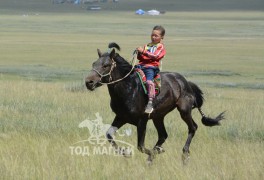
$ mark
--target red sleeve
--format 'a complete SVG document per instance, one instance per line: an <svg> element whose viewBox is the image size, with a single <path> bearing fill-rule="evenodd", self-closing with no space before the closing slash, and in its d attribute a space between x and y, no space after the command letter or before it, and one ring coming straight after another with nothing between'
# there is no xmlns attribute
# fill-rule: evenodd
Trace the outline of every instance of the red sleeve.
<svg viewBox="0 0 264 180"><path fill-rule="evenodd" d="M149 61L150 63L151 58L150 58L144 54L145 49L146 49L146 45L143 47L144 51L142 53L138 53L137 58L139 61Z"/></svg>
<svg viewBox="0 0 264 180"><path fill-rule="evenodd" d="M149 59L154 60L158 60L158 61L164 57L166 53L164 46L161 42L159 45L158 43L157 49L154 53L144 50L143 53L143 55L147 56Z"/></svg>

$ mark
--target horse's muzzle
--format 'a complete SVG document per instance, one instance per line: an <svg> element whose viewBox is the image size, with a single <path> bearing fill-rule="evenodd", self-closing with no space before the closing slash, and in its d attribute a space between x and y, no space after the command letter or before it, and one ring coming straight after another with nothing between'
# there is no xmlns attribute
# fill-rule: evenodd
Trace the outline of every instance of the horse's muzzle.
<svg viewBox="0 0 264 180"><path fill-rule="evenodd" d="M95 83L92 81L85 81L86 86L88 90L93 91L96 87Z"/></svg>
<svg viewBox="0 0 264 180"><path fill-rule="evenodd" d="M85 84L88 90L92 91L98 87L100 87L102 84L101 85L100 81L96 81L88 80L86 78L85 83Z"/></svg>
<svg viewBox="0 0 264 180"><path fill-rule="evenodd" d="M100 83L100 79L96 76L93 74L91 75L93 76L87 76L85 80L85 84L88 90L92 91L103 84Z"/></svg>
<svg viewBox="0 0 264 180"><path fill-rule="evenodd" d="M85 84L88 90L92 91L98 87L99 87L103 84L99 83L101 82L101 79L95 71L90 71L88 75L85 79Z"/></svg>

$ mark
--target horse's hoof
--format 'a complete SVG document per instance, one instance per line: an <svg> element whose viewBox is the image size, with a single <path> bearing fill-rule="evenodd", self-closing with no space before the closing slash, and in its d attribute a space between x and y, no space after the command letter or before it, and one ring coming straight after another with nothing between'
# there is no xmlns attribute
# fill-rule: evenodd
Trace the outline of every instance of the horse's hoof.
<svg viewBox="0 0 264 180"><path fill-rule="evenodd" d="M120 151L120 155L121 153L124 157L128 158L132 157L132 150L128 148L126 148L121 150Z"/></svg>
<svg viewBox="0 0 264 180"><path fill-rule="evenodd" d="M127 158L131 158L133 154L132 155L132 150L127 148L124 150L123 151L123 156Z"/></svg>
<svg viewBox="0 0 264 180"><path fill-rule="evenodd" d="M154 153L160 154L165 152L164 148L159 146L156 146L152 149L156 152Z"/></svg>
<svg viewBox="0 0 264 180"><path fill-rule="evenodd" d="M190 154L188 153L183 153L182 155L182 159L183 165L187 165L189 162L190 158Z"/></svg>

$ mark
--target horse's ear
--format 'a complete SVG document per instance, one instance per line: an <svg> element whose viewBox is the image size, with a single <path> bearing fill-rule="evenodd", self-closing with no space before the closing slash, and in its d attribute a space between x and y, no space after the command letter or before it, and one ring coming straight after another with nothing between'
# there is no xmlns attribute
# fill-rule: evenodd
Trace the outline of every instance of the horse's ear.
<svg viewBox="0 0 264 180"><path fill-rule="evenodd" d="M98 54L99 58L103 55L102 54L100 50L101 49L97 49Z"/></svg>
<svg viewBox="0 0 264 180"><path fill-rule="evenodd" d="M111 53L110 51L110 58L113 58L115 55L115 49L112 49Z"/></svg>

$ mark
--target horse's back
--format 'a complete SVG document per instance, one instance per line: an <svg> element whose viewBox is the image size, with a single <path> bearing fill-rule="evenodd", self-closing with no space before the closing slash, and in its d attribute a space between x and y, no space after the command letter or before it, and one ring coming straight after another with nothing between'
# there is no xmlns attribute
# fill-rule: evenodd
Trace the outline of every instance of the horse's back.
<svg viewBox="0 0 264 180"><path fill-rule="evenodd" d="M192 91L190 87L188 82L184 76L179 73L175 72L162 72L160 73L161 77L161 91L169 91L178 99L180 96L182 92L189 93L193 92Z"/></svg>
<svg viewBox="0 0 264 180"><path fill-rule="evenodd" d="M183 86L188 86L188 82L184 76L179 73L175 72L162 72L160 73L161 77L161 81L167 84L173 83L174 85L175 83L180 85Z"/></svg>

